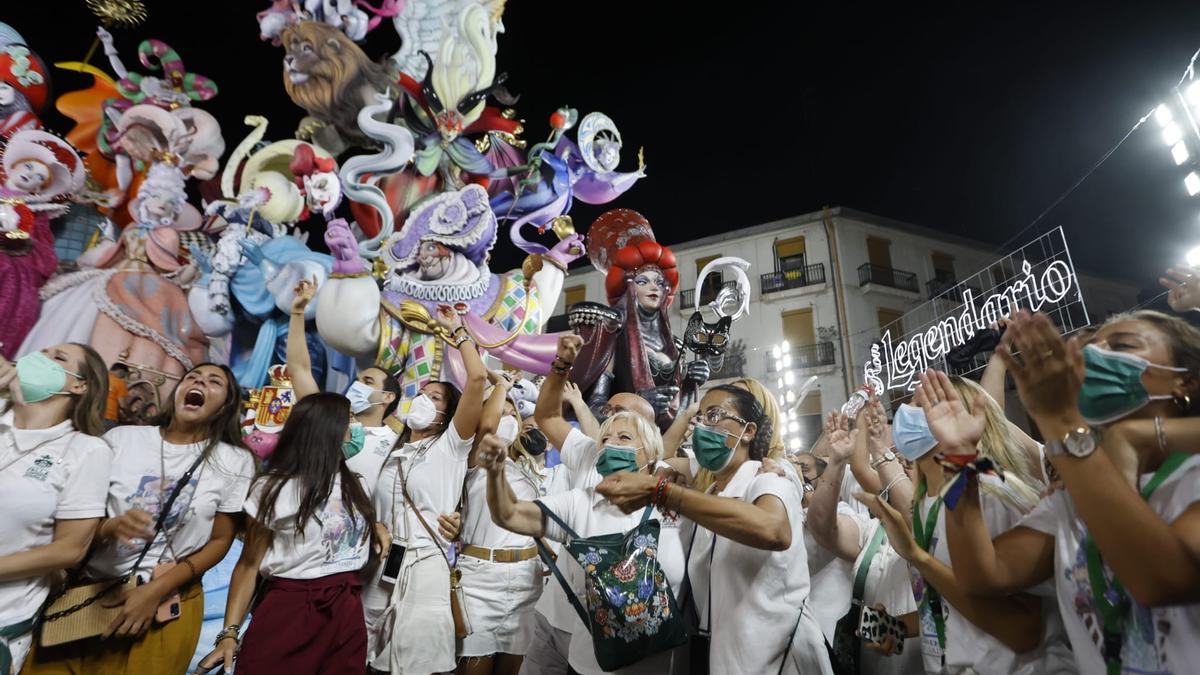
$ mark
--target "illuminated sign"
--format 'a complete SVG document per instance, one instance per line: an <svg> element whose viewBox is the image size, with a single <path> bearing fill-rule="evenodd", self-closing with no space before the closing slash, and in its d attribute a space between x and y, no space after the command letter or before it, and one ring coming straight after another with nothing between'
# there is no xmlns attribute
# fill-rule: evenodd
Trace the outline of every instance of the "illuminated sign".
<svg viewBox="0 0 1200 675"><path fill-rule="evenodd" d="M902 324L917 323L921 327L906 332L903 338L897 339L892 336L892 326L887 327L880 339L870 346L870 355L864 369L864 380L880 391L887 389L911 390L916 384L918 374L931 367L945 369L945 357L953 349L965 343L976 333L1021 309L1045 312L1067 333L1087 324L1086 309L1061 228L1057 228L940 294L929 302L901 317Z"/></svg>

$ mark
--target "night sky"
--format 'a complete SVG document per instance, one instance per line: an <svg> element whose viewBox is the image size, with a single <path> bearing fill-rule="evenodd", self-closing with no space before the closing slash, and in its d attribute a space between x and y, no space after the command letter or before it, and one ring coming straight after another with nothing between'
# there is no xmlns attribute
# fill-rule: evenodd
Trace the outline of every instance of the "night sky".
<svg viewBox="0 0 1200 675"><path fill-rule="evenodd" d="M606 112L617 122L626 143L622 169L635 167L637 147L644 146L649 175L615 203L600 209L579 204L572 213L580 229L606 208L620 206L638 209L651 220L660 239L669 244L838 204L999 244L1014 237L1120 139L1143 114L1168 95L1200 43L1200 3L958 3L933 9L916 3L782 8L783 2L746 2L717 5L648 2L558 3L509 0L497 71L506 71L531 143L545 138L548 115L559 105ZM1200 243L1200 196L1190 197L1152 119L1065 201L1016 243L1058 225L1064 226L1077 266L1148 286L1160 270ZM283 92L280 50L258 40L254 13L269 3L240 0L185 2L149 1L150 21L131 31L113 31L128 66L139 39L156 36L179 50L188 69L214 78L222 91L205 106L221 120L230 150L243 136L242 116L265 113L273 122L267 137L290 137L301 114ZM81 59L91 42L93 20L80 0L54 0L58 23L47 23L47 1L4 4L0 19L18 28L46 62ZM364 45L373 58L394 51L399 39L387 22ZM85 84L74 74L54 75L59 93ZM514 248L501 244L496 253L501 263L518 259ZM50 116L50 127L66 132L66 121ZM107 67L100 53L92 62Z"/></svg>

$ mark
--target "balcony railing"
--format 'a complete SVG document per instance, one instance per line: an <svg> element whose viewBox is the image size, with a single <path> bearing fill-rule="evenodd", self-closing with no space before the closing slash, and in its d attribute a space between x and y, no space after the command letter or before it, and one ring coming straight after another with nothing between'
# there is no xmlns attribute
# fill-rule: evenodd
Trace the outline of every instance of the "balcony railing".
<svg viewBox="0 0 1200 675"><path fill-rule="evenodd" d="M675 301L678 307L680 312L686 314L694 311L695 297L696 289L690 289L679 292ZM701 289L700 301L702 305L715 300L719 292L710 287ZM736 281L730 280L722 283L720 288L736 289Z"/></svg>
<svg viewBox="0 0 1200 675"><path fill-rule="evenodd" d="M822 284L826 282L824 263L818 263L796 268L762 274L760 278L760 288L762 295L814 285Z"/></svg>
<svg viewBox="0 0 1200 675"><path fill-rule="evenodd" d="M825 366L831 366L835 364L835 353L833 341L826 341L808 345L796 345L791 347L790 351L779 359L775 359L772 354L767 353L767 373L773 374L795 369L807 369Z"/></svg>
<svg viewBox="0 0 1200 675"><path fill-rule="evenodd" d="M873 284L890 287L914 293L919 292L917 278L914 273L874 264L868 262L858 267L860 286Z"/></svg>
<svg viewBox="0 0 1200 675"><path fill-rule="evenodd" d="M954 277L937 277L926 283L927 294L930 299L938 298L955 302L961 302L964 297L964 292L968 289L972 291L972 295L975 299L979 297L979 289L971 286L961 285Z"/></svg>

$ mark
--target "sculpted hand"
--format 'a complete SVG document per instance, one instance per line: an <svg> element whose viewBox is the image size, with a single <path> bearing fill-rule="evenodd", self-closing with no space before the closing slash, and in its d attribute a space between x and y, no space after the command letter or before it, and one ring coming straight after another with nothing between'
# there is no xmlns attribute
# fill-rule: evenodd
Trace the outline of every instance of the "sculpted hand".
<svg viewBox="0 0 1200 675"><path fill-rule="evenodd" d="M557 243L546 255L564 266L566 266L586 253L583 237L577 233L568 236Z"/></svg>

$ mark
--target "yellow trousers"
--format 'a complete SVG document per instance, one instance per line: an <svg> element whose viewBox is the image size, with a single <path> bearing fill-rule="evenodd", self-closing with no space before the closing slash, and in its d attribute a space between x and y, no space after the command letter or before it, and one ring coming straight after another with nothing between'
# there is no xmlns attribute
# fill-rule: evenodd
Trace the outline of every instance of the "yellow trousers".
<svg viewBox="0 0 1200 675"><path fill-rule="evenodd" d="M181 617L163 624L155 623L142 639L110 639L91 638L50 648L41 648L34 644L21 671L21 675L185 675L197 645L203 620L204 602L202 587L198 582L182 590Z"/></svg>

